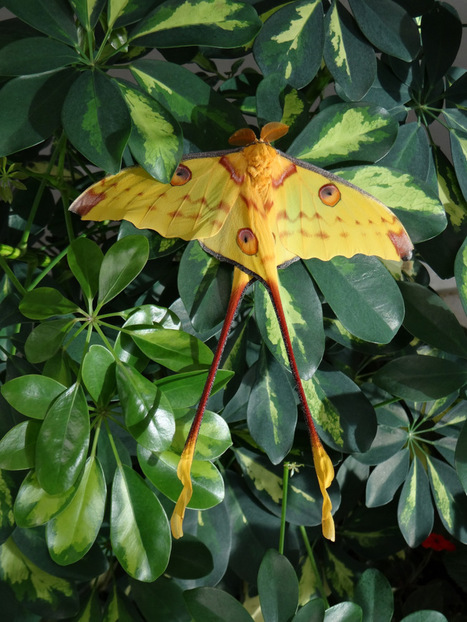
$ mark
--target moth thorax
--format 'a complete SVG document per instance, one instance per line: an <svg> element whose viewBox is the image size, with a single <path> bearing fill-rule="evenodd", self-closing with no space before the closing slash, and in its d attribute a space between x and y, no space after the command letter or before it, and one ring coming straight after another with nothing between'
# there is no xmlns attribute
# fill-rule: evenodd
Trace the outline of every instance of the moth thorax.
<svg viewBox="0 0 467 622"><path fill-rule="evenodd" d="M252 185L262 198L265 201L270 187L271 177L271 165L276 155L276 151L269 145L259 142L248 146L242 151L247 161L247 173L250 179Z"/></svg>

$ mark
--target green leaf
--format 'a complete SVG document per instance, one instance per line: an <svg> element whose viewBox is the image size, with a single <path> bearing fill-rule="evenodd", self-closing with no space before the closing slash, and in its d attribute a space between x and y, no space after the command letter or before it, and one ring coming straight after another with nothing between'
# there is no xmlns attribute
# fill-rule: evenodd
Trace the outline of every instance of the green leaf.
<svg viewBox="0 0 467 622"><path fill-rule="evenodd" d="M5 542L8 538L15 528L15 518L13 512L13 498L17 491L17 485L10 473L0 470L0 542Z"/></svg>
<svg viewBox="0 0 467 622"><path fill-rule="evenodd" d="M388 152L396 137L398 128L397 121L385 110L379 106L363 103L341 103L325 108L309 122L293 142L288 151L290 155L309 162L321 167L348 161L376 161Z"/></svg>
<svg viewBox="0 0 467 622"><path fill-rule="evenodd" d="M256 38L253 49L255 59L264 75L268 75L272 73L279 74L290 84L298 89L303 87L310 83L315 76L320 66L322 60L324 40L323 11L321 3L317 0L303 0L295 3L285 5L275 12L266 21L260 33Z"/></svg>
<svg viewBox="0 0 467 622"><path fill-rule="evenodd" d="M172 551L169 564L167 568L167 575L180 579L191 580L203 577L210 573L213 568L213 559L208 547L189 534L185 534L183 538L173 541L172 547Z"/></svg>
<svg viewBox="0 0 467 622"><path fill-rule="evenodd" d="M85 461L89 443L90 426L88 409L86 399L81 385L76 383L60 395L51 406L43 423L37 440L36 453L36 470L39 483L49 494L56 494L63 493L71 487L80 475Z"/></svg>
<svg viewBox="0 0 467 622"><path fill-rule="evenodd" d="M139 444L152 451L159 452L163 451L170 446L175 430L175 423L170 404L161 390L155 385L143 376L134 368L121 364L116 367L116 374L118 390L126 425L129 431Z"/></svg>
<svg viewBox="0 0 467 622"><path fill-rule="evenodd" d="M465 199L467 200L467 133L464 131L456 131L452 129L449 131L451 147L451 152L452 158L458 181ZM1 99L2 92L0 92L0 103Z"/></svg>
<svg viewBox="0 0 467 622"><path fill-rule="evenodd" d="M363 613L361 607L355 603L347 602L342 602L327 609L324 618L324 622L363 622Z"/></svg>
<svg viewBox="0 0 467 622"><path fill-rule="evenodd" d="M373 383L394 395L413 401L429 401L447 396L462 387L467 381L467 365L429 355L409 355L400 357L389 362L374 374Z"/></svg>
<svg viewBox="0 0 467 622"><path fill-rule="evenodd" d="M393 278L379 260L373 257L356 256L352 258L335 257L326 262L316 259L306 260L305 264L313 276L329 304L345 328L357 337L375 343L389 343L398 330L404 317L404 309L402 297Z"/></svg>
<svg viewBox="0 0 467 622"><path fill-rule="evenodd" d="M96 404L105 406L110 402L116 391L115 368L116 363L113 354L106 348L100 345L92 345L84 357L82 365L82 376L84 384L87 390Z"/></svg>
<svg viewBox="0 0 467 622"><path fill-rule="evenodd" d="M194 406L199 400L208 375L208 371L195 371L175 374L162 378L155 383L159 387L172 405L172 408L177 409ZM220 369L217 372L210 395L213 395L224 387L234 374L234 372L229 370Z"/></svg>
<svg viewBox="0 0 467 622"><path fill-rule="evenodd" d="M70 246L67 253L67 258L69 266L73 274L78 281L84 294L88 300L92 299L98 291L99 273L103 259L103 253L99 246L93 241L87 238L82 237L73 241Z"/></svg>
<svg viewBox="0 0 467 622"><path fill-rule="evenodd" d="M175 330L160 328L137 328L131 331L131 336L143 353L153 360L173 371L182 371L186 372L208 366L212 361L213 356L211 351L204 343L193 336L180 330Z"/></svg>
<svg viewBox="0 0 467 622"><path fill-rule="evenodd" d="M32 528L46 523L62 511L68 504L71 500L76 489L76 484L65 492L57 495L51 495L44 490L40 485L37 479L36 473L32 470L26 476L19 489L15 500L14 509L15 521L19 527Z"/></svg>
<svg viewBox="0 0 467 622"><path fill-rule="evenodd" d="M466 238L456 256L454 268L457 287L460 299L465 313L467 314L467 238Z"/></svg>
<svg viewBox="0 0 467 622"><path fill-rule="evenodd" d="M165 571L169 559L171 547L171 536L167 517L158 499L139 475L132 469L124 465L119 465L115 474L112 489L111 518L110 531L112 546L115 555L125 571L132 577L145 582L153 581Z"/></svg>
<svg viewBox="0 0 467 622"><path fill-rule="evenodd" d="M19 3L15 0L4 0L3 5L22 20L30 25L34 28L48 35L53 39L57 39L66 43L76 44L78 41L77 31L73 19L73 13L70 9L69 5L59 0L23 0Z"/></svg>
<svg viewBox="0 0 467 622"><path fill-rule="evenodd" d="M251 391L247 412L248 426L252 437L266 453L273 464L279 464L292 447L297 419L297 409L295 396L286 373L280 364L271 355L263 346L259 359L257 371L257 379Z"/></svg>
<svg viewBox="0 0 467 622"><path fill-rule="evenodd" d="M334 0L325 18L325 30L326 34L324 46L324 60L336 83L336 86L343 90L347 97L351 100L360 100L370 88L376 76L376 57L373 49L363 37L354 19L340 3Z"/></svg>
<svg viewBox="0 0 467 622"><path fill-rule="evenodd" d="M58 41L44 37L28 37L11 43L1 48L0 53L0 75L7 76L15 76L41 73L61 68L79 62L79 55L74 49Z"/></svg>
<svg viewBox="0 0 467 622"><path fill-rule="evenodd" d="M70 68L56 71L29 76L21 76L8 81L0 91L0 156L8 155L38 144L50 137L60 124L60 115L67 91L76 78L75 72Z"/></svg>
<svg viewBox="0 0 467 622"><path fill-rule="evenodd" d="M183 487L177 475L177 470L180 454L169 450L156 455L138 445L138 461L146 477L166 496L174 502L178 499ZM203 460L194 460L191 469L191 473L193 488L193 494L188 507L192 509L205 509L213 507L222 501L224 497L224 483L221 475L217 469L211 462Z"/></svg>
<svg viewBox="0 0 467 622"><path fill-rule="evenodd" d="M53 575L39 567L20 551L11 537L0 549L0 580L10 587L17 601L47 618L54 618L58 609L63 616L69 617L76 614L79 602L77 590L73 581Z"/></svg>
<svg viewBox="0 0 467 622"><path fill-rule="evenodd" d="M132 122L132 130L128 144L133 155L140 165L155 178L164 183L169 183L183 154L181 130L177 122L169 112L154 99L147 94L127 83L120 80L118 85L128 106Z"/></svg>
<svg viewBox="0 0 467 622"><path fill-rule="evenodd" d="M455 453L455 465L458 476L461 483L467 495L467 422L464 422L464 424L458 438Z"/></svg>
<svg viewBox="0 0 467 622"><path fill-rule="evenodd" d="M369 41L381 51L400 59L409 62L416 58L420 48L418 29L416 24L402 7L392 0L379 0L377 8L372 0L349 0L350 6L360 28Z"/></svg>
<svg viewBox="0 0 467 622"><path fill-rule="evenodd" d="M313 285L312 280L301 262L296 262L279 272L279 289L293 350L300 376L304 380L311 378L321 361L324 350L324 334L322 326L322 307ZM255 291L255 317L263 340L274 357L284 366L289 368L289 362L288 355L272 301L266 289L261 285L257 285Z"/></svg>
<svg viewBox="0 0 467 622"><path fill-rule="evenodd" d="M434 84L441 79L454 63L462 40L462 23L454 6L444 2L437 2L430 11L424 14L421 21L421 36L424 58L424 67L431 84Z"/></svg>
<svg viewBox="0 0 467 622"><path fill-rule="evenodd" d="M293 617L292 622L324 622L325 610L324 601L319 598L314 598L311 600L298 610L297 614Z"/></svg>
<svg viewBox="0 0 467 622"><path fill-rule="evenodd" d="M409 615L404 617L400 622L449 622L447 618L443 614L438 611L428 610L420 610Z"/></svg>
<svg viewBox="0 0 467 622"><path fill-rule="evenodd" d="M184 591L183 595L184 599L194 622L252 622L253 619L242 605L231 595L223 590L210 587L202 587L196 589Z"/></svg>
<svg viewBox="0 0 467 622"><path fill-rule="evenodd" d="M265 622L287 622L295 613L298 605L299 591L298 581L293 567L289 561L285 556L281 555L274 549L269 549L264 557L258 572L258 579L257 583L262 612Z"/></svg>
<svg viewBox="0 0 467 622"><path fill-rule="evenodd" d="M130 135L131 125L129 112L118 88L107 75L98 71L86 71L81 74L68 91L63 107L62 120L64 129L69 139L76 148L94 164L113 174L117 173L120 168L122 153Z"/></svg>
<svg viewBox="0 0 467 622"><path fill-rule="evenodd" d="M253 7L246 4L228 0L188 0L167 0L139 22L137 26L130 34L131 40L138 45L154 46L163 48L193 45L199 45L223 48L234 48L248 43L261 27L261 23Z"/></svg>
<svg viewBox="0 0 467 622"><path fill-rule="evenodd" d="M80 21L87 31L94 28L99 18L99 16L106 3L106 0L69 0ZM109 23L109 28L112 26Z"/></svg>
<svg viewBox="0 0 467 622"><path fill-rule="evenodd" d="M25 353L29 362L34 363L38 363L46 361L55 355L61 346L63 341L74 324L74 320L64 319L58 319L41 323L30 333L25 343Z"/></svg>
<svg viewBox="0 0 467 622"><path fill-rule="evenodd" d="M142 88L161 105L172 113L181 125L184 135L200 149L205 150L227 146L229 137L245 123L240 111L203 80L185 67L170 62L151 59L143 59L133 62L130 68L133 75Z"/></svg>
<svg viewBox="0 0 467 622"><path fill-rule="evenodd" d="M47 524L46 535L50 555L55 562L61 565L69 565L79 560L88 552L98 535L103 519L106 500L106 486L102 468L96 457L90 457L85 466L83 474L71 500L62 511Z"/></svg>
<svg viewBox="0 0 467 622"><path fill-rule="evenodd" d="M431 489L439 515L444 526L448 532L461 542L467 544L467 499L456 472L452 467L434 457L427 456L428 471Z"/></svg>
<svg viewBox="0 0 467 622"><path fill-rule="evenodd" d="M184 590L174 581L166 577L162 576L156 582L150 583L144 583L137 581L131 581L131 590L138 605L138 609L145 615L145 619L149 620L153 617L155 611L161 620L172 620L175 622L192 622L192 618L186 608L183 597Z"/></svg>
<svg viewBox="0 0 467 622"><path fill-rule="evenodd" d="M363 166L340 170L337 174L374 196L395 212L407 229L413 243L431 238L444 230L447 223L444 209L439 200L426 185L404 172L377 166Z"/></svg>
<svg viewBox="0 0 467 622"><path fill-rule="evenodd" d="M388 580L380 571L375 568L370 568L365 571L360 578L355 590L354 601L362 608L363 616L363 620L372 620L380 622L391 622L393 618L394 608L394 599L391 586Z"/></svg>
<svg viewBox="0 0 467 622"><path fill-rule="evenodd" d="M22 422L11 428L3 437L0 441L0 468L8 470L17 470L28 469L34 466L35 462L35 451L37 439L41 426L38 421L31 420Z"/></svg>
<svg viewBox="0 0 467 622"><path fill-rule="evenodd" d="M458 356L467 358L467 338L462 327L453 312L447 307L442 298L428 288L416 283L400 282L399 287L404 298L405 310L404 326L411 334L434 347Z"/></svg>
<svg viewBox="0 0 467 622"><path fill-rule="evenodd" d="M124 290L138 275L144 267L148 259L149 251L149 247L147 239L143 236L135 235L131 235L121 239L111 246L109 250L106 254L102 262L99 274L99 289L98 306L102 307Z"/></svg>
<svg viewBox="0 0 467 622"><path fill-rule="evenodd" d="M396 492L402 484L406 481L410 463L409 449L405 447L393 455L392 457L377 465L370 475L367 481L365 503L369 508L385 505L393 499Z"/></svg>
<svg viewBox="0 0 467 622"><path fill-rule="evenodd" d="M78 309L77 305L63 296L58 290L50 287L38 287L26 293L23 298L19 306L21 312L28 318L40 320L49 318L58 315L65 315L71 313L75 313Z"/></svg>
<svg viewBox="0 0 467 622"><path fill-rule="evenodd" d="M53 401L67 388L61 384L49 377L33 374L20 376L9 381L1 387L2 394L10 405L22 414L35 419L44 419L48 409Z"/></svg>
<svg viewBox="0 0 467 622"><path fill-rule="evenodd" d="M413 548L419 546L428 536L431 532L433 525L433 508L430 496L428 478L424 469L419 459L415 457L412 462L410 470L401 492L398 505L398 521L400 529L407 543Z"/></svg>
<svg viewBox="0 0 467 622"><path fill-rule="evenodd" d="M196 444L194 456L195 460L213 460L221 456L232 444L229 428L227 424L222 417L210 411L206 410L203 417ZM172 449L177 452L182 453L187 438L196 412L190 408L188 411L184 416L177 413L176 428L176 432L173 440Z"/></svg>

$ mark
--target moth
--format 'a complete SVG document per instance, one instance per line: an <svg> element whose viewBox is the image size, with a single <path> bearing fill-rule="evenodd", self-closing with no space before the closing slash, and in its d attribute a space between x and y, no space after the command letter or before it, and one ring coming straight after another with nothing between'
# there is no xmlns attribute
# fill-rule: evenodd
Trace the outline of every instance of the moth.
<svg viewBox="0 0 467 622"><path fill-rule="evenodd" d="M228 151L189 154L180 163L169 184L158 182L140 167L129 168L95 183L76 199L70 209L86 220L128 220L139 229L153 229L166 238L197 239L207 252L234 265L233 283L227 313L204 389L176 472L183 485L171 519L172 533L176 539L183 535L183 518L192 494L191 469L199 429L233 319L247 286L256 280L261 281L270 293L284 341L310 437L313 459L322 496L322 532L327 539L335 540L335 528L328 489L334 477L333 465L318 436L299 375L279 291L278 270L298 259L318 258L325 261L337 256L351 257L357 254L374 255L387 260L409 260L413 249L410 238L398 218L381 202L352 184L326 171L282 153L269 144L288 133L288 125L274 122L263 126L259 140L251 128L240 129L231 136L229 143L240 148Z"/></svg>

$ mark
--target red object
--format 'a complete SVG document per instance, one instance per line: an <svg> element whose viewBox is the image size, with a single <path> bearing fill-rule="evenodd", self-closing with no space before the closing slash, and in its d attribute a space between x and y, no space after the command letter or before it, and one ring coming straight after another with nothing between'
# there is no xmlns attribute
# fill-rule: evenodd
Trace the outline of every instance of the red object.
<svg viewBox="0 0 467 622"><path fill-rule="evenodd" d="M452 551L456 550L455 544L448 540L443 536L439 534L433 533L422 542L422 547L435 550L436 551Z"/></svg>

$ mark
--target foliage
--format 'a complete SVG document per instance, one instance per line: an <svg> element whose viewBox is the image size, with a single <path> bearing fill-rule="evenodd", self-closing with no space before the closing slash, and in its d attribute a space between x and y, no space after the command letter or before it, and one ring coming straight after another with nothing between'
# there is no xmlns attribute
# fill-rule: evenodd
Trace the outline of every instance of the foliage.
<svg viewBox="0 0 467 622"><path fill-rule="evenodd" d="M369 0L349 0L351 13L339 1L245 2L227 0L3 0L13 17L0 22L0 155L2 303L1 319L0 584L5 618L13 620L148 620L213 622L218 620L313 621L465 620L465 570L467 563L467 339L462 325L429 285L428 266L443 278L456 277L460 299L467 310L465 231L467 208L467 73L454 65L463 29L453 5L435 0L383 0L376 11ZM198 244L165 239L125 223L84 225L66 211L71 199L100 176L136 162L162 181L169 180L183 152L225 148L230 134L245 124L245 116L260 126L271 120L291 125L278 148L337 173L381 199L399 215L417 247L414 261L402 265L363 257L294 263L279 274L293 341L299 344L307 396L338 473L331 490L337 528L335 545L320 538L321 503L304 426L299 417L278 329L263 289L257 284L242 303L202 428L193 471L194 491L183 540L172 542L167 518L181 489L175 470L206 375L230 290L231 268L206 255ZM439 130L450 137L450 159L439 145Z"/></svg>

